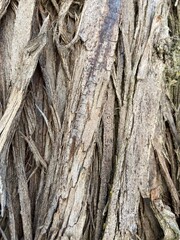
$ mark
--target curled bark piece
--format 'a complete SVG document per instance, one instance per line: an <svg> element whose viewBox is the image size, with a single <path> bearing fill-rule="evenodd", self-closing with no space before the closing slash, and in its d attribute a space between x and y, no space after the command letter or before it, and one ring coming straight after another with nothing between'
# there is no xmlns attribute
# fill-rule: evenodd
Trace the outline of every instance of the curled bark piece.
<svg viewBox="0 0 180 240"><path fill-rule="evenodd" d="M176 221L176 217L175 216L169 207L162 202L163 201L159 199L152 202L152 208L156 217L158 220L160 225L164 232L164 240L179 240L180 238L180 231L178 225Z"/></svg>

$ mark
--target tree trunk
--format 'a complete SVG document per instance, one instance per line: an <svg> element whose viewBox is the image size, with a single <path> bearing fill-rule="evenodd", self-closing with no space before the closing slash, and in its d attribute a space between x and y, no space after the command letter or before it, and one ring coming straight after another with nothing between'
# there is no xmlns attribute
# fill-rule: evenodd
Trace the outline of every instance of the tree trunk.
<svg viewBox="0 0 180 240"><path fill-rule="evenodd" d="M180 239L179 218L180 213L179 184L180 141L179 88L179 61L180 8L178 1L160 0L129 1L121 0L60 0L42 1L28 0L1 0L0 5L0 180L0 204L1 208L0 225L0 239L49 240L59 239L66 240L122 240L141 239L145 240L162 239L167 240Z"/></svg>

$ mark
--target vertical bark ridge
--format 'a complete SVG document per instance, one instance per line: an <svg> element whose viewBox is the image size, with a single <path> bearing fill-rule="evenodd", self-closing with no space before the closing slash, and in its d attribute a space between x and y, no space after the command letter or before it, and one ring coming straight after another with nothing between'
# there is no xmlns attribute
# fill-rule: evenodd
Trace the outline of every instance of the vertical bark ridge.
<svg viewBox="0 0 180 240"><path fill-rule="evenodd" d="M124 51L125 63L124 70L125 74L123 79L124 83L124 92L120 114L119 136L120 140L117 168L112 189L113 192L109 207L109 213L107 219L107 224L103 239L133 239L138 232L139 207L141 195L145 200L150 198L151 185L149 181L151 177L150 170L152 167L152 151L153 153L152 141L156 134L156 125L162 119L158 118L158 113L161 106L161 101L163 93L162 90L164 87L164 76L163 72L165 68L164 62L157 58L153 48L155 38L157 43L163 39L168 39L167 13L168 5L159 1L138 2L135 6L138 14L142 8L146 9L143 15L136 17L136 27L134 30L133 0L130 7L124 3L123 8L123 14L122 19L127 21L121 23L123 41L125 52ZM146 19L144 25L141 25L142 18ZM133 31L136 37L132 35ZM177 202L178 198L176 194Z"/></svg>
<svg viewBox="0 0 180 240"><path fill-rule="evenodd" d="M111 174L112 168L112 164L114 149L113 143L114 141L114 117L115 97L114 92L112 86L112 82L111 84L110 82L109 87L107 94L107 98L106 103L105 105L102 119L103 123L103 150L100 177L100 182L101 180L100 186L98 203L97 210L96 229L95 236L95 240L101 239L102 232L105 215L107 200L109 191Z"/></svg>

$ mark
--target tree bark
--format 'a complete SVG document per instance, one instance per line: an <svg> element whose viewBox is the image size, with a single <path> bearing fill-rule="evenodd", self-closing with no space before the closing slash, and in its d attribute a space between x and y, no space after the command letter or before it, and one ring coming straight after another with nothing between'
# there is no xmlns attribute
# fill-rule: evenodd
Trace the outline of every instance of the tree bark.
<svg viewBox="0 0 180 240"><path fill-rule="evenodd" d="M0 178L0 204L1 208L0 225L0 239L51 240L57 239L68 240L98 240L165 239L180 239L179 218L180 211L179 188L179 162L180 158L179 147L180 142L179 107L179 57L180 7L178 1L160 0L129 1L111 0L65 0L38 1L32 0L1 0L0 5Z"/></svg>

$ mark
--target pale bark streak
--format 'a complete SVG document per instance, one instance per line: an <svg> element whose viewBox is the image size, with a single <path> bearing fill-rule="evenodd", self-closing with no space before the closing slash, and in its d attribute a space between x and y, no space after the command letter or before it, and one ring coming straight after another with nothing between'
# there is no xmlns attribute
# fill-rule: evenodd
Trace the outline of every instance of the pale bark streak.
<svg viewBox="0 0 180 240"><path fill-rule="evenodd" d="M36 165L39 166L41 164L47 171L47 164L46 162L40 154L34 142L30 136L29 138L25 136L22 134L22 136L26 141L28 143L29 147L31 150L34 156L35 162L36 160Z"/></svg>

